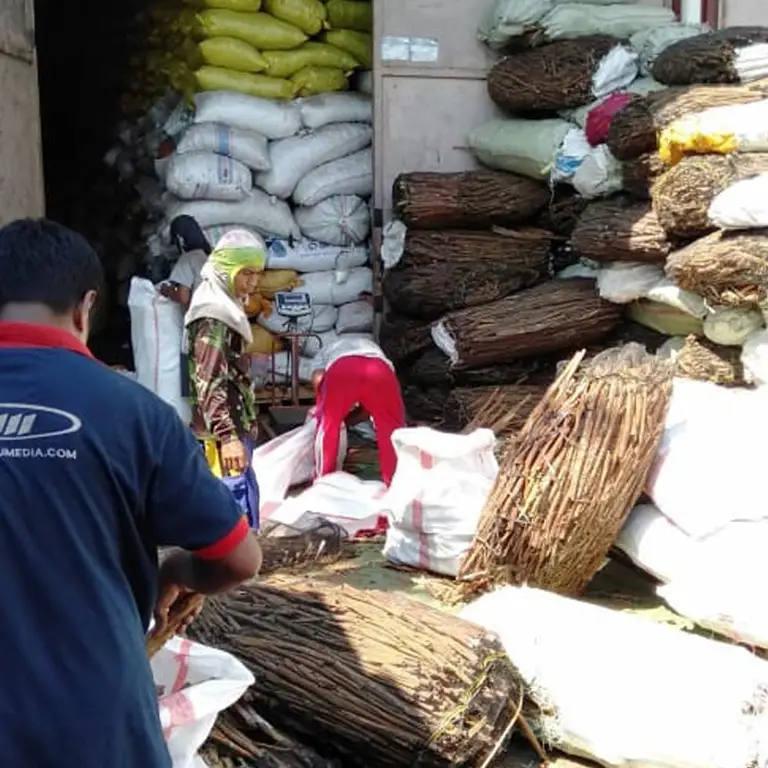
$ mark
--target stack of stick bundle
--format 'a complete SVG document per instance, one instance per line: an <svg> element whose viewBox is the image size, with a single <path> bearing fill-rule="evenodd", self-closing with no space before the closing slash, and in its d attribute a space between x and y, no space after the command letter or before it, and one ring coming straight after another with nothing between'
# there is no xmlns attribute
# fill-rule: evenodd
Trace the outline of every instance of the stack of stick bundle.
<svg viewBox="0 0 768 768"><path fill-rule="evenodd" d="M580 215L570 239L570 247L580 257L597 263L601 270L617 262L638 266L637 295L629 283L624 296L610 299L621 303L624 313L667 337L670 343L661 345L660 354L674 358L678 375L728 386L745 386L753 378L741 363L742 346L750 335L764 333L763 328L738 319L759 317L768 298L768 230L764 226L722 231L710 216L711 203L736 184L768 172L768 154L692 140L679 157L663 151L665 138L685 129L696 116L712 108L735 108L768 100L768 79L754 78L745 62L760 51L752 46L768 42L768 28L733 28L686 38L667 47L656 58L650 72L667 89L634 97L613 116L607 136L607 148L622 164L624 193L588 203ZM654 268L659 280L654 284Z"/></svg>
<svg viewBox="0 0 768 768"><path fill-rule="evenodd" d="M671 392L673 365L647 353L639 344L607 350L586 363L582 352L576 355L566 366L515 437L509 441L496 482L483 511L476 539L458 574L464 596L502 584L526 584L573 596L581 594L602 563L630 511L643 490L662 434Z"/></svg>
<svg viewBox="0 0 768 768"><path fill-rule="evenodd" d="M393 211L405 227L401 258L386 271L382 285L387 306L380 333L381 344L395 364L403 382L406 403L411 419L460 430L474 415L457 404L482 400L487 387L550 383L563 349L568 353L578 345L590 343L614 328L615 309L596 297L593 284L568 284L552 280L555 269L574 260L562 251L584 205L578 196L559 191L554 199L545 183L503 171L479 171L459 173L406 173L397 178L393 191ZM432 329L441 324L461 323L465 312L470 326L478 325L481 348L490 340L491 350L459 364L435 343ZM516 350L494 341L495 335L519 327L528 340ZM477 398L466 390L478 387ZM463 390L453 398L450 393L457 388Z"/></svg>
<svg viewBox="0 0 768 768"><path fill-rule="evenodd" d="M394 594L355 590L347 586L287 579L277 584L251 584L228 596L208 599L201 616L190 629L191 638L231 653L250 669L256 681L234 709L225 713L213 738L217 743L237 747L244 758L254 760L266 719L279 733L270 739L279 743L281 733L287 733L315 752L349 766L377 766L397 768L408 765L442 768L452 765L482 765L502 752L510 736L518 727L527 733L525 688L497 638L483 629ZM319 768L323 763L306 762Z"/></svg>

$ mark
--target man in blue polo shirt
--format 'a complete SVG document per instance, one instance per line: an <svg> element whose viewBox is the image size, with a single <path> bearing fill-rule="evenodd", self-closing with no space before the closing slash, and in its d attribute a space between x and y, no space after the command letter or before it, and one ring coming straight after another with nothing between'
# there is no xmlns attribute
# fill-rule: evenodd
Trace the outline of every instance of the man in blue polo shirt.
<svg viewBox="0 0 768 768"><path fill-rule="evenodd" d="M160 726L155 692L143 641L154 608L161 624L176 598L188 591L213 593L230 589L259 571L260 549L227 489L210 474L200 449L172 408L138 385L94 360L86 347L90 315L102 277L99 258L82 237L52 222L25 220L0 229L0 606L0 765L20 768L167 768L171 765ZM171 555L157 573L157 547L183 547Z"/></svg>

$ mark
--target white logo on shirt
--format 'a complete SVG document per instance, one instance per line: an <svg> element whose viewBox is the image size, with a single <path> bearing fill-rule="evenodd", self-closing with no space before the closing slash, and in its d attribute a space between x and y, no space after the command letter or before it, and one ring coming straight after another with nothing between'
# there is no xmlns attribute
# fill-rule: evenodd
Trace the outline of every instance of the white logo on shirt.
<svg viewBox="0 0 768 768"><path fill-rule="evenodd" d="M65 411L40 405L9 403L0 403L0 442L39 440L71 434L79 431L82 427L82 421L75 415Z"/></svg>

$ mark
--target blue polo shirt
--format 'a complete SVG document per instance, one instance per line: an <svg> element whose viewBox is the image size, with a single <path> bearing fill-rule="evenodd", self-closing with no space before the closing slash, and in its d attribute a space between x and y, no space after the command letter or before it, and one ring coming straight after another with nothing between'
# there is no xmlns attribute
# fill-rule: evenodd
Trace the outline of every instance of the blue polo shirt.
<svg viewBox="0 0 768 768"><path fill-rule="evenodd" d="M173 409L138 384L98 363L74 336L52 327L0 322L0 607L0 765L27 768L166 768L171 765L159 723L157 699L145 650L145 635L156 598L158 546L181 546L205 558L223 558L248 536L248 527L226 487L213 477L196 442Z"/></svg>

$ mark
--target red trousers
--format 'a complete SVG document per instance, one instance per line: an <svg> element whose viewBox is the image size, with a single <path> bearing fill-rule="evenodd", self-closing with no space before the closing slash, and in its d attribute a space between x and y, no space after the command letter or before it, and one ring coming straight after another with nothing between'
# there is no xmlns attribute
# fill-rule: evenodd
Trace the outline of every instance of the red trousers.
<svg viewBox="0 0 768 768"><path fill-rule="evenodd" d="M316 414L317 430L315 445L315 469L318 477L337 471L340 434L345 419L358 404L372 417L376 433L382 481L389 487L396 468L396 456L391 437L395 430L405 426L405 411L398 381L394 372L385 362L377 358L358 356L342 357L332 364L326 371L318 393Z"/></svg>

